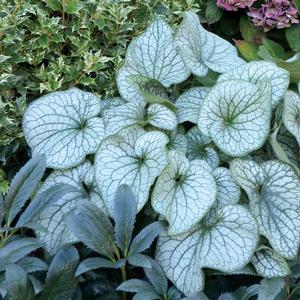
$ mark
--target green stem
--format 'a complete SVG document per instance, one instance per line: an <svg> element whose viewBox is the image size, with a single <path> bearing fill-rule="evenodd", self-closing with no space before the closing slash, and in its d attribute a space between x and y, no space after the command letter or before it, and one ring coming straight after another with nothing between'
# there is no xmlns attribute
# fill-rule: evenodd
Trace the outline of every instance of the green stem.
<svg viewBox="0 0 300 300"><path fill-rule="evenodd" d="M122 267L121 266L122 281L123 282L125 282L127 279L126 269L126 265ZM127 296L126 292L122 292L122 299L125 300L126 300Z"/></svg>

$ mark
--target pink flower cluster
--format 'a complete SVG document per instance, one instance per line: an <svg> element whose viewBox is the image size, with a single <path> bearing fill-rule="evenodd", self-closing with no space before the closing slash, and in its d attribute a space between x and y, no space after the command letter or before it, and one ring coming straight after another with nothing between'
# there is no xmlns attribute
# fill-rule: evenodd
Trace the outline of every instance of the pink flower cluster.
<svg viewBox="0 0 300 300"><path fill-rule="evenodd" d="M252 5L256 0L217 0L217 5L227 11L236 11L239 9L237 8L242 8L251 7Z"/></svg>
<svg viewBox="0 0 300 300"><path fill-rule="evenodd" d="M264 4L262 4L260 8L256 9L257 8L250 8L248 13L254 25L262 29L266 32L274 28L278 28L279 29L291 26L290 24L299 23L298 16L298 11L289 0L269 0Z"/></svg>

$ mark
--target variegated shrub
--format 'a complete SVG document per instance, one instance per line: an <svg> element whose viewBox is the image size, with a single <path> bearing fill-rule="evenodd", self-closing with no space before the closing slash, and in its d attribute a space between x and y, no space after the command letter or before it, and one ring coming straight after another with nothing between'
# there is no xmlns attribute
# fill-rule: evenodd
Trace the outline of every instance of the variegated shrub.
<svg viewBox="0 0 300 300"><path fill-rule="evenodd" d="M246 272L267 278L284 277L290 273L288 262L298 254L300 239L300 184L298 171L300 134L300 97L291 84L289 92L289 73L271 62L259 61L247 63L239 57L233 45L203 28L196 14L188 11L179 27L174 29L159 17L139 36L129 44L124 64L118 72L117 81L120 97L102 100L95 95L73 88L66 91L51 93L33 102L28 108L24 116L23 127L26 139L34 157L43 153L46 157L48 167L54 169L41 187L40 192L55 184L64 183L77 187L78 191L64 195L56 204L36 218L46 231L35 229L38 237L45 242L48 252L54 255L62 245L75 242L77 238L69 230L64 219L66 214L79 209L79 202L91 201L109 216L113 215L114 204L113 200L119 187L124 184L130 187L137 203L137 210L141 211L148 201L159 217L169 223L167 231L161 234L157 244L156 259L169 279L188 297L204 289L205 267L220 272L233 274ZM213 86L201 86L198 79L213 71L219 75Z"/></svg>

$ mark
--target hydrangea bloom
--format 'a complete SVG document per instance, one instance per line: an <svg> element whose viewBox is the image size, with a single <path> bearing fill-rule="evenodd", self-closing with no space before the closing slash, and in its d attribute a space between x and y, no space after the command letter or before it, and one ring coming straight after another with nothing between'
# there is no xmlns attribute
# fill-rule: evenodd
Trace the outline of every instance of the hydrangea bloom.
<svg viewBox="0 0 300 300"><path fill-rule="evenodd" d="M248 14L251 18L254 25L262 29L266 32L274 28L278 28L279 29L291 26L291 24L295 23L299 23L297 10L289 0L269 0L264 4L262 4L260 8L256 9L257 8L250 8Z"/></svg>
<svg viewBox="0 0 300 300"><path fill-rule="evenodd" d="M225 10L230 11L237 11L239 7L240 8L244 8L252 6L252 4L257 0L217 0L217 5Z"/></svg>

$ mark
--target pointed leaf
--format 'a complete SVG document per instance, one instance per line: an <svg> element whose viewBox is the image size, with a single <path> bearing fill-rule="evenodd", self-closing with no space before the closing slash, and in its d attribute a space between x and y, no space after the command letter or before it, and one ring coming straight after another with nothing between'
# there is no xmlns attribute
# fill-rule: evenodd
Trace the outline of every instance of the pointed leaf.
<svg viewBox="0 0 300 300"><path fill-rule="evenodd" d="M76 271L75 277L76 275L76 277L86 272L97 269L102 268L117 269L125 265L125 260L123 259L118 260L117 262L113 262L107 259L98 257L91 257L93 258L88 258L82 261L79 265Z"/></svg>
<svg viewBox="0 0 300 300"><path fill-rule="evenodd" d="M265 247L255 252L255 253L251 261L252 264L259 275L265 278L271 278L284 277L289 276L291 272L288 264L284 258L280 255L270 248Z"/></svg>
<svg viewBox="0 0 300 300"><path fill-rule="evenodd" d="M207 95L210 90L210 88L206 87L195 87L197 88L192 88L183 93L176 101L176 113L178 121L178 123L182 123L188 121L192 123L197 124L199 117L199 111L204 99Z"/></svg>
<svg viewBox="0 0 300 300"><path fill-rule="evenodd" d="M276 278L272 279L263 279L260 284L260 287L258 295L258 300L274 300L276 297L280 292L284 286L284 280L281 278Z"/></svg>
<svg viewBox="0 0 300 300"><path fill-rule="evenodd" d="M244 80L256 84L263 82L268 82L271 84L272 106L276 106L282 98L289 85L289 73L285 70L276 66L277 65L271 62L256 61L247 64L239 68L234 69L220 76L219 77L217 82L219 83L230 80Z"/></svg>
<svg viewBox="0 0 300 300"><path fill-rule="evenodd" d="M136 253L137 254L132 254L128 257L128 261L131 265L144 268L150 268L152 267L148 256L142 254L138 254Z"/></svg>
<svg viewBox="0 0 300 300"><path fill-rule="evenodd" d="M287 91L284 97L284 108L282 116L282 119L287 130L296 137L298 143L300 146L300 121L299 117L300 113L300 99L299 95L294 92L290 91Z"/></svg>
<svg viewBox="0 0 300 300"><path fill-rule="evenodd" d="M155 289L157 293L163 296L165 296L167 294L168 286L168 282L166 277L162 269L156 261L152 260L151 261L152 268L145 268L144 271L146 276L151 283L152 285Z"/></svg>
<svg viewBox="0 0 300 300"><path fill-rule="evenodd" d="M32 201L20 217L15 227L25 227L29 224L40 215L43 211L48 209L49 207L53 205L62 197L71 192L77 192L76 188L70 185L62 184L57 184L40 193L32 200Z"/></svg>
<svg viewBox="0 0 300 300"><path fill-rule="evenodd" d="M206 161L211 167L213 169L217 168L219 164L219 157L217 152L211 147L210 146L212 143L212 139L209 137L203 134L202 133L197 126L193 126L186 134L186 135L188 143L187 158L191 160L196 159L202 159Z"/></svg>
<svg viewBox="0 0 300 300"><path fill-rule="evenodd" d="M131 279L124 282L120 285L117 288L118 291L124 291L133 293L146 292L155 292L154 288L147 282L142 280L136 279Z"/></svg>
<svg viewBox="0 0 300 300"><path fill-rule="evenodd" d="M142 229L138 235L134 238L130 247L129 253L132 254L138 254L149 248L155 238L165 230L165 228L162 223L158 222L154 222Z"/></svg>
<svg viewBox="0 0 300 300"><path fill-rule="evenodd" d="M24 257L28 254L43 246L41 242L34 238L18 238L20 239L15 239L9 242L4 246L0 249L0 271L4 270L6 265L14 263L18 261Z"/></svg>
<svg viewBox="0 0 300 300"><path fill-rule="evenodd" d="M118 189L114 201L114 209L113 216L115 223L115 237L116 243L121 250L122 250L124 254L127 254L128 249L131 242L132 234L136 217L137 211L137 207L135 198L129 187L126 185L121 185Z"/></svg>
<svg viewBox="0 0 300 300"><path fill-rule="evenodd" d="M109 258L113 258L114 248L114 232L113 227L108 217L97 207L93 203L86 201L81 201L79 207L77 214L69 214L65 216L64 221L68 227L73 233L79 241L83 242L86 246L96 252Z"/></svg>
<svg viewBox="0 0 300 300"><path fill-rule="evenodd" d="M259 165L253 161L247 160L235 159L231 164L230 168L237 183L244 189L248 196L250 210L258 222L260 233L268 239L273 249L289 260L293 258L297 255L300 242L300 182L299 178L295 172L289 165L276 161L266 161Z"/></svg>
<svg viewBox="0 0 300 300"><path fill-rule="evenodd" d="M169 165L166 167L158 178L152 194L152 207L159 213L167 219L169 223L168 233L171 235L185 232L201 220L213 204L216 198L216 184L212 174L209 170L209 168L205 162L200 160L196 160L189 162L187 158L179 151L169 151Z"/></svg>
<svg viewBox="0 0 300 300"><path fill-rule="evenodd" d="M35 299L34 295L34 291L33 288L28 279L28 277L24 269L21 267L15 264L9 264L6 268L6 279L5 281L10 300L33 300Z"/></svg>
<svg viewBox="0 0 300 300"><path fill-rule="evenodd" d="M44 173L46 168L46 163L44 155L38 155L27 162L16 175L13 179L10 185L5 201L5 206L7 225L9 226L10 224L29 198L33 192L36 188Z"/></svg>
<svg viewBox="0 0 300 300"><path fill-rule="evenodd" d="M174 236L161 236L158 243L156 260L159 262L167 276L185 295L190 296L204 288L204 274L202 268L211 268L226 272L230 272L243 268L250 260L258 243L258 232L256 222L250 213L243 207L239 205L228 205L218 211L216 218L213 223L205 224L204 222L186 234Z"/></svg>
<svg viewBox="0 0 300 300"><path fill-rule="evenodd" d="M17 263L20 266L27 272L25 273L31 273L39 271L45 271L48 269L48 265L42 260L36 257L26 256Z"/></svg>
<svg viewBox="0 0 300 300"><path fill-rule="evenodd" d="M45 242L45 247L50 254L54 255L61 246L79 241L70 231L63 221L63 217L68 213L74 212L78 211L78 205L81 200L89 200L94 203L104 211L105 209L103 202L94 184L94 169L89 161L77 167L65 171L57 170L53 171L48 177L39 191L38 195L48 189L58 184L70 185L74 187L76 190L63 196L46 210L44 210L33 220L48 230L44 231L35 229L36 236L41 240Z"/></svg>
<svg viewBox="0 0 300 300"><path fill-rule="evenodd" d="M75 278L75 273L79 260L79 256L77 251L75 247L69 246L61 248L53 259L51 263L47 274L46 283L43 290L41 300L52 300L71 299L75 292L77 282Z"/></svg>
<svg viewBox="0 0 300 300"><path fill-rule="evenodd" d="M167 164L167 157L166 146L168 139L166 135L160 132L145 132L141 127L133 126L124 129L116 135L108 137L101 143L96 156L96 180L109 212L112 214L115 193L121 184L127 184L131 189L137 202L138 212L142 208L148 199L149 191L156 178Z"/></svg>
<svg viewBox="0 0 300 300"><path fill-rule="evenodd" d="M265 141L269 132L271 113L271 102L269 86L266 86L263 92L253 84L245 81L226 81L216 85L206 97L201 107L200 112L198 125L201 131L206 135L210 135L218 147L225 153L231 156L243 156L261 147Z"/></svg>
<svg viewBox="0 0 300 300"><path fill-rule="evenodd" d="M31 103L24 114L23 127L24 132L27 143L33 150L33 155L44 153L47 159L47 166L52 168L63 169L69 168L78 165L83 162L86 156L95 152L101 140L104 136L104 129L103 120L96 116L100 113L100 99L92 94L80 90L76 88L61 92L55 92L42 97Z"/></svg>
<svg viewBox="0 0 300 300"><path fill-rule="evenodd" d="M227 41L216 35L215 34L205 30L200 23L198 16L192 12L187 12L176 33L175 42L179 52L186 65L191 71L194 74L198 76L205 76L209 69L219 73L226 72L235 67L242 66L246 62L238 57L237 51L235 47Z"/></svg>

